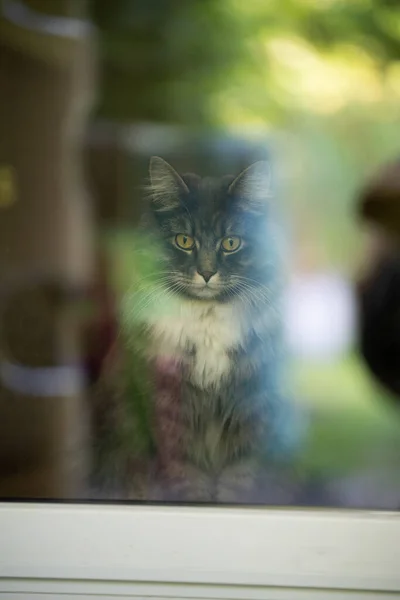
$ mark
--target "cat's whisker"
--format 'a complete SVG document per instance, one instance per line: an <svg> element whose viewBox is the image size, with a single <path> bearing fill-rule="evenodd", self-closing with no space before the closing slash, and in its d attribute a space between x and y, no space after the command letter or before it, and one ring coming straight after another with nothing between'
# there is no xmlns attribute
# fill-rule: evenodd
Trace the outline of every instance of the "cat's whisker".
<svg viewBox="0 0 400 600"><path fill-rule="evenodd" d="M138 308L136 308L132 311L134 315L137 319L142 316L149 307L153 305L157 305L161 299L165 302L173 295L172 291L167 289L163 289L158 291L158 293L154 294L154 290L146 296L145 302Z"/></svg>
<svg viewBox="0 0 400 600"><path fill-rule="evenodd" d="M260 282L256 280L251 278L238 275L234 275L233 278L236 281L238 281L251 285L252 288L265 290L266 292L270 292L271 288L268 287Z"/></svg>
<svg viewBox="0 0 400 600"><path fill-rule="evenodd" d="M268 298L257 290L241 282L240 281L237 287L237 288L241 293L246 295L250 300L259 301L263 301L267 302Z"/></svg>
<svg viewBox="0 0 400 600"><path fill-rule="evenodd" d="M248 284L244 279L243 283L246 283L252 290L256 290L258 293L263 295L267 299L275 302L279 295L281 289L281 285L276 285L272 288L267 286L263 284L259 284L255 286Z"/></svg>
<svg viewBox="0 0 400 600"><path fill-rule="evenodd" d="M137 285L144 281L146 281L149 279L153 278L158 282L160 278L179 274L179 272L177 271L170 271L163 270L159 271L154 271L138 279L134 279L133 285Z"/></svg>
<svg viewBox="0 0 400 600"><path fill-rule="evenodd" d="M166 274L161 277L159 277L152 282L148 282L144 285L138 287L137 284L133 283L127 292L132 299L136 296L141 296L147 293L151 293L161 285L167 285L171 280L171 274Z"/></svg>
<svg viewBox="0 0 400 600"><path fill-rule="evenodd" d="M136 296L139 296L139 292L132 294L128 296L132 314L140 314L151 302L155 302L163 293L167 291L167 288L162 288L157 290L157 288L151 288L145 291L141 290L139 301L134 300ZM124 303L127 304L127 302Z"/></svg>
<svg viewBox="0 0 400 600"><path fill-rule="evenodd" d="M246 280L246 278L237 279L238 286L241 290L245 289L249 291L251 295L255 296L261 300L264 300L268 302L274 299L274 295L273 291L265 286L261 285L258 287L249 284Z"/></svg>

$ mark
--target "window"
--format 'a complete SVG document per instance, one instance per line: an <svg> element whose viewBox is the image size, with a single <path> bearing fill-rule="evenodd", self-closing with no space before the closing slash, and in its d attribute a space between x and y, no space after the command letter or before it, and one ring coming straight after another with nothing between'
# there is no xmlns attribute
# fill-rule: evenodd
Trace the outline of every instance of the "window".
<svg viewBox="0 0 400 600"><path fill-rule="evenodd" d="M398 109L395 8L373 2L373 11L358 2L240 2L236 0L151 3L142 1L4 0L0 6L0 212L0 467L1 575L0 597L57 596L244 598L364 597L367 592L379 597L399 591L397 537L400 484L398 473L400 441L397 314L399 269L398 260Z"/></svg>

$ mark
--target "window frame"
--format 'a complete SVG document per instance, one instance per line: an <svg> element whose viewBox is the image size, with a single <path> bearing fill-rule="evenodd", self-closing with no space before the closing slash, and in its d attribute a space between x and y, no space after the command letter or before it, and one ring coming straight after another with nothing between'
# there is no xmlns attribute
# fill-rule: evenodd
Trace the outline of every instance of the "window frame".
<svg viewBox="0 0 400 600"><path fill-rule="evenodd" d="M9 503L0 503L0 598L48 598L87 598L103 594L109 599L122 597L145 598L224 598L276 600L336 597L344 600L350 598L382 598L400 590L400 514L387 512L292 509L278 509L265 507L163 506L109 504Z"/></svg>

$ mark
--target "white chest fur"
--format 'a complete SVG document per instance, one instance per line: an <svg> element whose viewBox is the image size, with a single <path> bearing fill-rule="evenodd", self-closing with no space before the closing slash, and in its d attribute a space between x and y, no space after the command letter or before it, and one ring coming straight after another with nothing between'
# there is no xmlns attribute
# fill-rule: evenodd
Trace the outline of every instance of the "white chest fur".
<svg viewBox="0 0 400 600"><path fill-rule="evenodd" d="M151 352L179 358L189 362L190 370L190 377L194 383L203 387L216 386L230 370L232 366L229 352L239 346L243 338L244 330L244 325L239 308L231 304L218 304L187 300L182 300L170 315L159 315L149 322L152 340Z"/></svg>

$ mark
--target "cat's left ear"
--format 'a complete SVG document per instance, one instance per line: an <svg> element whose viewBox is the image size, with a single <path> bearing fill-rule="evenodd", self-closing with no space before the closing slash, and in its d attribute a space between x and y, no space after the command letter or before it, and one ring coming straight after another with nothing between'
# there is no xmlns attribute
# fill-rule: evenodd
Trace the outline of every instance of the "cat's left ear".
<svg viewBox="0 0 400 600"><path fill-rule="evenodd" d="M180 195L189 192L188 187L178 173L166 161L154 155L151 159L149 168L151 193L154 209L158 211L165 211L177 208L180 204Z"/></svg>
<svg viewBox="0 0 400 600"><path fill-rule="evenodd" d="M257 212L263 212L268 202L272 195L271 182L271 174L269 164L265 161L259 161L242 171L234 180L230 185L227 192L245 209Z"/></svg>

